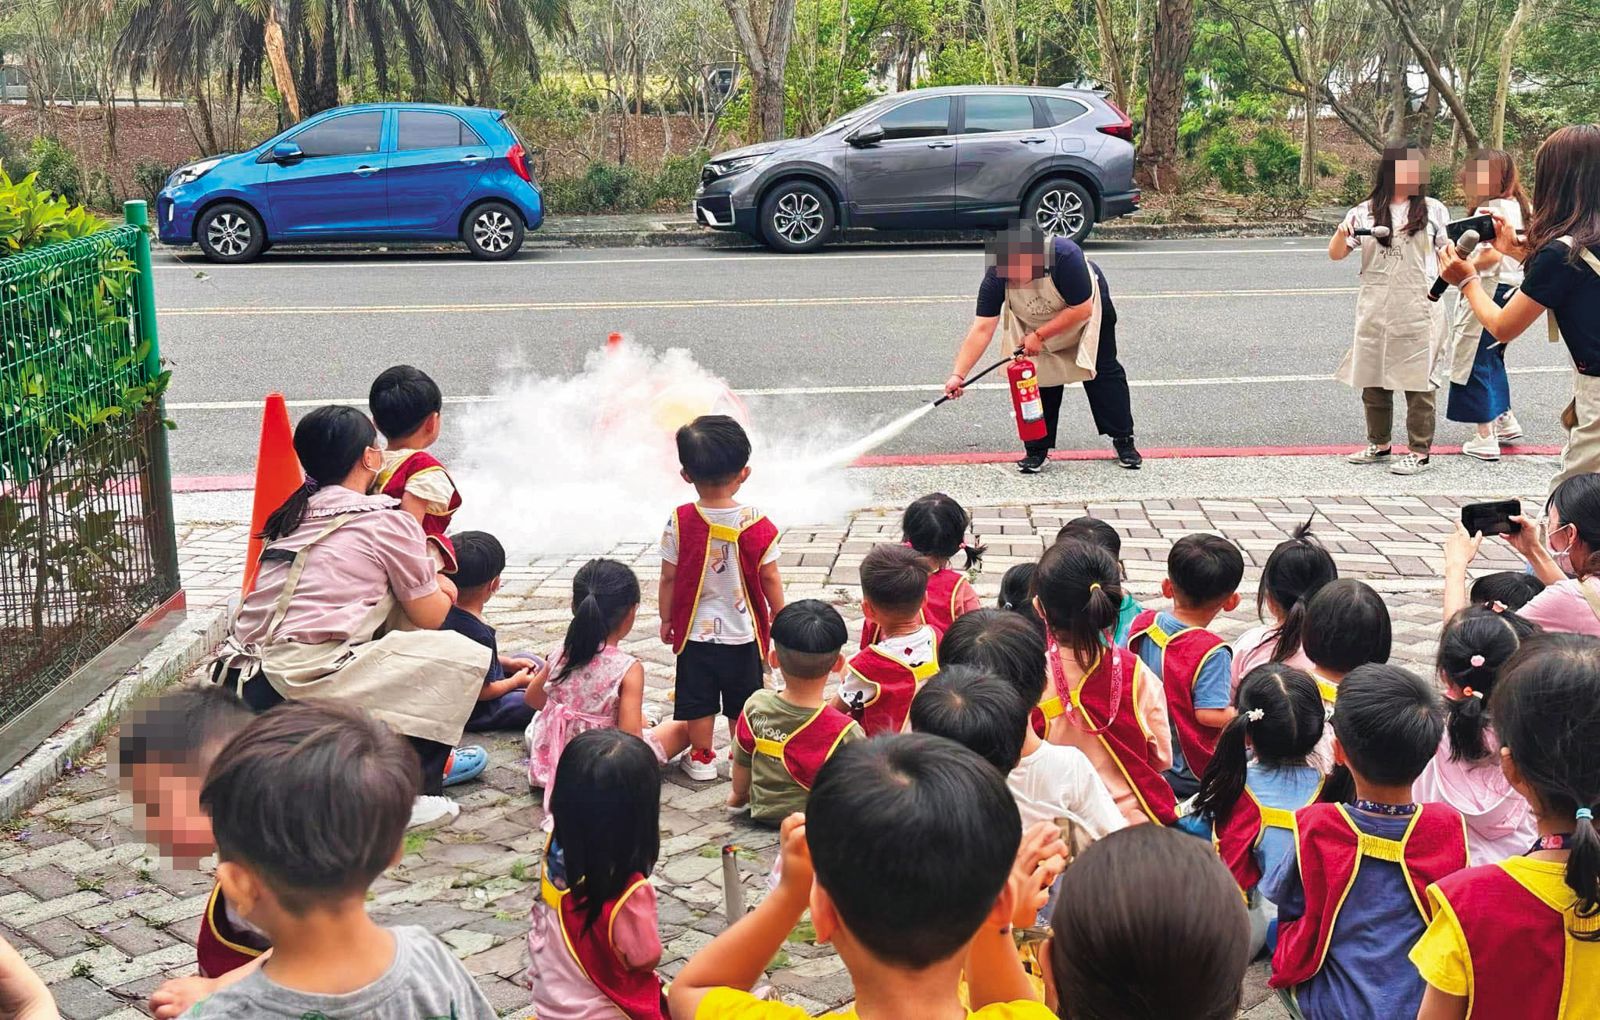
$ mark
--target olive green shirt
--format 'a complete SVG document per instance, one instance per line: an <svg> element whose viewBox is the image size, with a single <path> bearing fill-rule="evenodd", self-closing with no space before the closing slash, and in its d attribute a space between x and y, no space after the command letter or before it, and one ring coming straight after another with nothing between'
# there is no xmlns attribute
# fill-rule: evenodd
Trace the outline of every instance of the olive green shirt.
<svg viewBox="0 0 1600 1020"><path fill-rule="evenodd" d="M747 753L735 743L732 753L734 764L751 769L751 783L749 797L750 813L753 820L780 822L791 813L804 810L808 793L789 773L781 761L768 755ZM809 720L817 710L795 705L782 699L777 691L761 690L752 695L746 702L742 713L753 734L759 739L783 741ZM838 741L839 745L866 738L858 723L852 722Z"/></svg>

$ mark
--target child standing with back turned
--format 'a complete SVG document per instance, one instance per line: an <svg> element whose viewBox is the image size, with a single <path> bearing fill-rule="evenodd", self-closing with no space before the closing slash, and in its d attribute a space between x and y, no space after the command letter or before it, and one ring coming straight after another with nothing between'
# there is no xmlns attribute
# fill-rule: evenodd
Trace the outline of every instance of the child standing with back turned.
<svg viewBox="0 0 1600 1020"><path fill-rule="evenodd" d="M738 503L735 497L749 475L750 439L732 417L707 414L680 428L676 440L683 478L696 488L698 500L678 507L668 524L661 542L662 573L659 586L660 636L677 654L674 719L687 723L691 749L681 762L684 774L698 782L717 779L713 721L720 709L731 730L748 697L761 688L771 620L784 604L778 528L756 508Z"/></svg>
<svg viewBox="0 0 1600 1020"><path fill-rule="evenodd" d="M398 365L384 371L373 383L369 392L369 406L374 422L386 441L382 467L373 485L373 491L400 500L400 508L418 517L441 572L454 573L456 565L453 543L444 535L462 499L442 464L427 449L437 441L441 429L442 395L439 386L425 373L410 365Z"/></svg>

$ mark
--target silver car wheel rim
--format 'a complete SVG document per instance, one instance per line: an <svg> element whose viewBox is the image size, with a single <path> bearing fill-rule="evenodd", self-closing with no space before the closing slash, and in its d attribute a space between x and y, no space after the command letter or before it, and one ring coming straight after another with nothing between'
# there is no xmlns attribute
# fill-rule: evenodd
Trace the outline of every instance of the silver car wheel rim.
<svg viewBox="0 0 1600 1020"><path fill-rule="evenodd" d="M497 211L489 211L478 216L474 222L473 232L475 243L485 252L498 253L510 248L514 234L513 224L509 217Z"/></svg>
<svg viewBox="0 0 1600 1020"><path fill-rule="evenodd" d="M252 239L252 232L249 222L242 216L226 212L213 217L207 228L207 240L212 249L219 254L226 257L236 257L247 251Z"/></svg>
<svg viewBox="0 0 1600 1020"><path fill-rule="evenodd" d="M794 245L804 244L814 239L821 233L825 219L821 204L815 196L804 192L791 192L779 197L772 219L774 231Z"/></svg>
<svg viewBox="0 0 1600 1020"><path fill-rule="evenodd" d="M1085 221L1084 203L1077 193L1063 189L1050 189L1041 196L1036 213L1036 221L1042 232L1052 236L1074 236L1083 228Z"/></svg>

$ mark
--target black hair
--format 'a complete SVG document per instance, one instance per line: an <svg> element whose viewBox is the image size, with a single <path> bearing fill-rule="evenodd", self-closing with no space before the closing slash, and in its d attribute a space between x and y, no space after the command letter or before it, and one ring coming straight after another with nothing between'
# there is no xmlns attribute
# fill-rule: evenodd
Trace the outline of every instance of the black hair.
<svg viewBox="0 0 1600 1020"><path fill-rule="evenodd" d="M1316 666L1343 674L1361 665L1387 662L1391 653L1392 629L1389 611L1382 597L1366 583L1352 579L1342 579L1328 582L1309 601L1303 626L1303 651Z"/></svg>
<svg viewBox="0 0 1600 1020"><path fill-rule="evenodd" d="M1067 539L1056 544L1046 551L1035 572L1034 589L1047 626L1058 642L1068 647L1081 667L1088 668L1106 643L1106 632L1116 624L1123 595L1119 568L1113 556L1101 546L1077 539Z"/></svg>
<svg viewBox="0 0 1600 1020"><path fill-rule="evenodd" d="M1403 226L1391 223L1391 204L1397 201L1396 162L1407 158L1414 152L1421 154L1424 148L1414 139L1390 141L1382 149L1375 173L1373 187L1366 200L1369 204L1374 226L1393 227L1393 235L1373 239L1384 248L1392 245L1391 237L1397 237L1402 231L1409 237L1426 228L1427 224L1426 200L1429 180L1425 177L1418 183L1416 193L1408 198L1407 220Z"/></svg>
<svg viewBox="0 0 1600 1020"><path fill-rule="evenodd" d="M1588 558L1582 562L1573 559L1572 567L1576 576L1581 579L1600 574L1600 473L1586 473L1570 477L1557 486L1547 501L1547 511L1553 509L1560 519L1561 526L1573 525L1576 536L1590 550Z"/></svg>
<svg viewBox="0 0 1600 1020"><path fill-rule="evenodd" d="M1324 733L1325 715L1319 690L1313 678L1305 671L1276 662L1256 666L1242 679L1235 696L1237 714L1221 732L1213 755L1202 777L1194 809L1215 818L1226 818L1244 791L1247 779L1247 761L1251 751L1260 763L1270 766L1304 765ZM1250 717L1256 711L1262 715L1258 720Z"/></svg>
<svg viewBox="0 0 1600 1020"><path fill-rule="evenodd" d="M1114 526L1103 520L1088 516L1072 519L1059 529L1054 540L1057 543L1069 538L1085 540L1104 548L1120 561L1122 542L1120 534Z"/></svg>
<svg viewBox="0 0 1600 1020"><path fill-rule="evenodd" d="M120 724L116 747L117 766L122 777L128 779L134 767L154 763L193 768L200 779L207 768L206 758L248 725L254 717L253 712L228 687L208 684L194 685L184 684L143 700L132 707Z"/></svg>
<svg viewBox="0 0 1600 1020"><path fill-rule="evenodd" d="M1000 581L997 608L1021 616L1037 629L1042 636L1044 632L1044 623L1037 613L1032 602L1034 574L1037 568L1037 563L1026 562L1013 565L1006 570Z"/></svg>
<svg viewBox="0 0 1600 1020"><path fill-rule="evenodd" d="M637 875L649 876L659 856L660 768L654 752L640 737L609 727L581 732L566 745L557 764L550 794L550 812L554 822L553 838L563 854L567 884L584 916L586 932L598 922L606 904L622 893Z"/></svg>
<svg viewBox="0 0 1600 1020"><path fill-rule="evenodd" d="M641 601L641 590L637 577L630 568L616 560L597 558L586 562L573 577L572 618L563 640L562 669L550 682L557 683L588 664L599 654L609 636Z"/></svg>
<svg viewBox="0 0 1600 1020"><path fill-rule="evenodd" d="M1353 772L1373 783L1392 786L1411 785L1438 751L1443 729L1442 699L1434 684L1399 666L1373 663L1356 667L1340 683L1332 720L1334 732L1348 765L1335 767L1324 787L1324 800L1349 800L1353 790Z"/></svg>
<svg viewBox="0 0 1600 1020"><path fill-rule="evenodd" d="M676 444L681 467L693 483L708 485L724 484L735 478L748 464L752 449L749 437L738 421L726 415L704 415L677 429Z"/></svg>
<svg viewBox="0 0 1600 1020"><path fill-rule="evenodd" d="M369 391L369 408L379 430L391 442L409 436L418 430L429 416L442 410L442 393L435 381L424 372L410 365L396 365L382 372L374 381Z"/></svg>
<svg viewBox="0 0 1600 1020"><path fill-rule="evenodd" d="M1312 519L1296 527L1291 536L1275 546L1264 565L1257 593L1258 618L1264 620L1269 598L1282 614L1274 630L1269 633L1275 640L1271 656L1272 661L1285 661L1302 647L1305 616L1309 600L1324 586L1338 578L1338 571L1334 559L1311 533Z"/></svg>
<svg viewBox="0 0 1600 1020"><path fill-rule="evenodd" d="M1011 685L1029 706L1037 705L1043 696L1046 686L1046 648L1042 628L1035 622L1019 613L993 609L979 609L957 618L947 630L939 643L939 657L942 664L974 666Z"/></svg>
<svg viewBox="0 0 1600 1020"><path fill-rule="evenodd" d="M360 462L366 450L375 446L377 432L372 422L356 408L343 405L324 405L309 412L294 428L293 447L308 480L284 501L267 519L258 538L270 542L285 537L299 528L304 519L310 495L319 487L341 483Z"/></svg>
<svg viewBox="0 0 1600 1020"><path fill-rule="evenodd" d="M1249 920L1236 882L1210 845L1178 831L1155 825L1139 825L1113 832L1084 849L1062 876L1051 919L1050 964L1058 995L1057 1014L1065 1020L1233 1020L1241 1005L1243 979L1251 957Z"/></svg>
<svg viewBox="0 0 1600 1020"><path fill-rule="evenodd" d="M506 554L502 545L493 535L483 531L462 531L450 536L458 568L450 575L459 590L470 590L479 588L490 583L503 573L506 563Z"/></svg>
<svg viewBox="0 0 1600 1020"><path fill-rule="evenodd" d="M843 618L833 606L818 599L806 599L789 603L774 616L771 626L771 642L785 676L804 680L824 677L831 671L849 637L847 626Z"/></svg>
<svg viewBox="0 0 1600 1020"><path fill-rule="evenodd" d="M945 561L952 559L958 551L965 554L964 570L972 570L980 561L986 549L975 540L970 546L965 541L972 522L969 514L955 499L943 493L933 493L917 499L907 506L902 516L902 530L905 541L920 554Z"/></svg>
<svg viewBox="0 0 1600 1020"><path fill-rule="evenodd" d="M913 731L951 739L979 755L1005 776L1019 763L1033 702L1027 701L1012 685L981 669L966 665L952 665L944 667L918 691L910 706L909 718Z"/></svg>
<svg viewBox="0 0 1600 1020"><path fill-rule="evenodd" d="M1600 940L1593 918L1600 916L1600 835L1591 814L1600 808L1600 641L1591 636L1565 633L1532 635L1504 668L1491 703L1497 737L1507 749L1521 781L1533 789L1536 813L1572 830L1565 880L1577 897L1573 910L1577 924L1568 929L1575 939L1591 942Z"/></svg>
<svg viewBox="0 0 1600 1020"><path fill-rule="evenodd" d="M879 609L892 613L910 613L920 610L925 600L930 571L925 561L912 549L903 545L883 543L873 546L865 555L859 569L863 598Z"/></svg>
<svg viewBox="0 0 1600 1020"><path fill-rule="evenodd" d="M1476 605L1491 606L1497 602L1509 610L1518 611L1547 587L1536 575L1522 570L1506 570L1483 575L1473 580L1469 594L1470 601Z"/></svg>
<svg viewBox="0 0 1600 1020"><path fill-rule="evenodd" d="M1169 551L1167 559L1168 576L1177 595L1187 604L1195 606L1209 606L1236 592L1243 578L1244 564L1242 552L1232 541L1216 534L1198 533L1184 536L1176 541Z"/></svg>
<svg viewBox="0 0 1600 1020"><path fill-rule="evenodd" d="M829 896L846 928L875 959L905 969L922 970L962 952L988 916L1008 878L1022 838L1019 812L1001 774L979 756L950 740L925 734L895 734L841 745L819 771L806 804L806 834L817 883Z"/></svg>
<svg viewBox="0 0 1600 1020"><path fill-rule="evenodd" d="M1462 698L1447 698L1446 723L1453 761L1479 761L1490 758L1493 752L1486 739L1489 716L1487 701L1494 691L1501 668L1516 652L1523 641L1541 630L1538 626L1509 611L1502 612L1479 606L1470 606L1456 613L1446 624L1440 639L1437 657L1437 670L1451 684L1462 691Z"/></svg>
<svg viewBox="0 0 1600 1020"><path fill-rule="evenodd" d="M359 895L395 861L421 785L419 761L410 744L389 726L360 709L331 700L290 701L260 715L229 741L213 762L200 795L200 804L210 816L220 861L243 861L265 881L286 911L301 915L331 897Z"/></svg>

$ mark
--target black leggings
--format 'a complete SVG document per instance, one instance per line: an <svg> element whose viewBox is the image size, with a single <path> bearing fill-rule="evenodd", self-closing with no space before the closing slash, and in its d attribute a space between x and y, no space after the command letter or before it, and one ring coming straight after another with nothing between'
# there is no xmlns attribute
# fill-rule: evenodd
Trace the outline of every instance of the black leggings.
<svg viewBox="0 0 1600 1020"><path fill-rule="evenodd" d="M1118 358L1116 335L1117 316L1102 278L1102 318L1097 355L1095 377L1082 383L1098 433L1114 438L1128 438L1133 436L1134 428L1127 375ZM1048 434L1043 439L1024 443L1028 454L1046 454L1055 447L1058 422L1065 386L1047 386L1039 389Z"/></svg>
<svg viewBox="0 0 1600 1020"><path fill-rule="evenodd" d="M409 736L407 738L419 758L422 795L442 795L444 772L450 755L453 749L451 745ZM273 688L265 677L258 673L243 685L242 699L248 707L257 712L265 711L284 703L285 699ZM235 681L230 677L226 682L231 684Z"/></svg>

